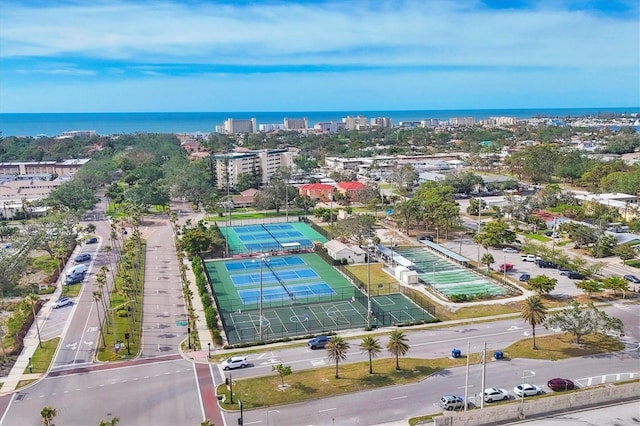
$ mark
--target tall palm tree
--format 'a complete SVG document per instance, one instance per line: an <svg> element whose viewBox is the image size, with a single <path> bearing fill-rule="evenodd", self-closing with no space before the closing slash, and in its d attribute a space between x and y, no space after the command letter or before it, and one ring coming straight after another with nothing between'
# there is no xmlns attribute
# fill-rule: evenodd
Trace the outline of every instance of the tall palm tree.
<svg viewBox="0 0 640 426"><path fill-rule="evenodd" d="M490 265L495 262L495 260L492 254L488 253L486 253L482 256L481 261L481 263L487 266L487 274L491 273L490 272Z"/></svg>
<svg viewBox="0 0 640 426"><path fill-rule="evenodd" d="M369 374L373 374L372 359L382 352L382 347L380 344L379 340L371 336L365 336L360 344L360 348L363 352L367 352L369 357Z"/></svg>
<svg viewBox="0 0 640 426"><path fill-rule="evenodd" d="M40 333L40 331L35 310L35 302L40 300L39 296L34 293L32 293L27 296L27 300L29 300L31 307L33 318L34 324L36 325L36 329L39 343L39 347L42 348L42 341Z"/></svg>
<svg viewBox="0 0 640 426"><path fill-rule="evenodd" d="M405 334L401 330L395 329L390 334L390 338L386 346L388 350L391 354L395 356L396 362L396 370L400 370L399 361L399 356L403 356L407 353L409 349L408 340Z"/></svg>
<svg viewBox="0 0 640 426"><path fill-rule="evenodd" d="M350 347L349 343L345 341L342 337L338 336L333 336L329 343L325 347L327 351L329 359L335 361L335 378L338 379L339 377L339 372L338 368L339 362L346 359L348 350Z"/></svg>
<svg viewBox="0 0 640 426"><path fill-rule="evenodd" d="M57 409L54 408L50 406L47 406L42 409L40 413L42 418L42 422L43 426L54 426L54 425L53 421L57 414Z"/></svg>
<svg viewBox="0 0 640 426"><path fill-rule="evenodd" d="M533 295L524 300L521 305L521 311L522 319L529 323L532 327L533 346L532 349L537 350L535 338L535 326L543 324L546 318L547 314L546 308L542 302L542 300L538 295Z"/></svg>
<svg viewBox="0 0 640 426"><path fill-rule="evenodd" d="M100 317L100 308L98 304L99 302L102 298L102 294L99 290L95 290L92 294L95 303L99 321L99 327L102 339L103 344L103 348L105 347L106 343L103 328L103 323ZM105 311L105 315L106 317L106 313Z"/></svg>

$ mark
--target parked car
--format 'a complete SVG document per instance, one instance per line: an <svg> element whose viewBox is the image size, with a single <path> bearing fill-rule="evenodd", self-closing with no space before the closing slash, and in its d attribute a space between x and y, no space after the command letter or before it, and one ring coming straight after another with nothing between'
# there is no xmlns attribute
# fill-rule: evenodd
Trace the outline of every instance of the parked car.
<svg viewBox="0 0 640 426"><path fill-rule="evenodd" d="M485 402L491 402L503 400L509 400L509 393L505 389L499 388L488 388L484 390L484 398Z"/></svg>
<svg viewBox="0 0 640 426"><path fill-rule="evenodd" d="M84 242L87 244L96 244L98 241L99 240L95 237L90 237Z"/></svg>
<svg viewBox="0 0 640 426"><path fill-rule="evenodd" d="M524 282L525 282L532 278L531 277L530 274L525 273L521 275L520 274L519 281Z"/></svg>
<svg viewBox="0 0 640 426"><path fill-rule="evenodd" d="M329 337L325 336L318 336L308 341L308 345L310 349L323 349L330 340Z"/></svg>
<svg viewBox="0 0 640 426"><path fill-rule="evenodd" d="M517 248L513 247L504 247L502 250L502 252L507 253L517 253L520 251Z"/></svg>
<svg viewBox="0 0 640 426"><path fill-rule="evenodd" d="M574 382L568 379L560 378L555 378L548 380L547 385L551 390L556 391L565 391L574 389L575 385Z"/></svg>
<svg viewBox="0 0 640 426"><path fill-rule="evenodd" d="M628 281L635 284L640 284L640 278L634 275L625 275L623 278Z"/></svg>
<svg viewBox="0 0 640 426"><path fill-rule="evenodd" d="M465 403L463 398L461 396L451 395L443 395L440 400L440 406L447 411L451 411L456 409L460 409L464 408Z"/></svg>
<svg viewBox="0 0 640 426"><path fill-rule="evenodd" d="M247 357L245 356L234 356L223 361L222 364L224 370L227 370L239 368L244 368L248 366Z"/></svg>
<svg viewBox="0 0 640 426"><path fill-rule="evenodd" d="M521 260L527 262L535 262L539 260L541 260L542 259L538 256L530 254L529 254L521 257Z"/></svg>
<svg viewBox="0 0 640 426"><path fill-rule="evenodd" d="M560 275L566 275L567 272L571 272L572 270L566 267L562 266L561 265L558 269L560 273Z"/></svg>
<svg viewBox="0 0 640 426"><path fill-rule="evenodd" d="M514 266L513 264L505 263L500 265L499 264L498 271L501 272L507 272L513 270Z"/></svg>
<svg viewBox="0 0 640 426"><path fill-rule="evenodd" d="M549 268L554 269L558 267L559 266L552 262L545 260L541 259L536 261L537 266L541 268Z"/></svg>
<svg viewBox="0 0 640 426"><path fill-rule="evenodd" d="M567 276L571 273L576 271L574 271L566 269L562 269L564 270L560 270L560 275L563 276Z"/></svg>
<svg viewBox="0 0 640 426"><path fill-rule="evenodd" d="M65 280L65 285L72 285L77 284L83 282L85 277L85 273L79 273L72 275L68 276Z"/></svg>
<svg viewBox="0 0 640 426"><path fill-rule="evenodd" d="M581 274L582 273L572 271L567 274L567 277L571 279L575 279L582 280L586 279L585 275Z"/></svg>
<svg viewBox="0 0 640 426"><path fill-rule="evenodd" d="M526 383L515 386L513 391L515 395L519 397L526 396L541 395L542 391L540 387L536 385Z"/></svg>
<svg viewBox="0 0 640 426"><path fill-rule="evenodd" d="M52 304L52 309L57 309L65 306L70 305L74 302L68 297L61 297Z"/></svg>
<svg viewBox="0 0 640 426"><path fill-rule="evenodd" d="M81 262L85 262L91 260L91 255L87 253L82 253L77 256L76 257L74 260L79 263Z"/></svg>

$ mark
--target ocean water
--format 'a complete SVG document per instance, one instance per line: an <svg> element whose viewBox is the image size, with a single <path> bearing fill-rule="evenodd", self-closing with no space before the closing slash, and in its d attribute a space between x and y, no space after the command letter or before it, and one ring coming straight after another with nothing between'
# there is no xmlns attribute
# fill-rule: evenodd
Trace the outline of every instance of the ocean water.
<svg viewBox="0 0 640 426"><path fill-rule="evenodd" d="M391 111L330 111L266 112L195 112L113 113L0 113L0 131L4 137L11 136L36 136L40 135L53 136L59 135L66 131L79 130L94 130L101 135L122 134L138 132L157 133L189 133L200 132L209 133L215 131L216 125L221 125L227 118L242 119L256 118L258 124L283 123L284 118L307 118L311 128L317 122L339 121L348 115L364 115L368 120L375 117L390 117L395 125L402 121L417 121L430 118L446 120L452 117L473 117L478 120L494 116L514 116L520 119L539 117L556 117L560 118L591 115L602 113L612 113L616 114L640 112L640 108L566 108L562 109L498 109L476 110L429 110Z"/></svg>

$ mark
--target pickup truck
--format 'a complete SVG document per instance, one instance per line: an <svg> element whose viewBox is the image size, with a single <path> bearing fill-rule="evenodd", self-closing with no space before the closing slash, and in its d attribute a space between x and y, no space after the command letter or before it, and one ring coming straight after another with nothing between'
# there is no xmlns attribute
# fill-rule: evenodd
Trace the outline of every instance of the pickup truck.
<svg viewBox="0 0 640 426"><path fill-rule="evenodd" d="M521 257L521 260L527 262L536 262L536 260L540 260L541 259L539 256L535 256L535 255L530 254Z"/></svg>

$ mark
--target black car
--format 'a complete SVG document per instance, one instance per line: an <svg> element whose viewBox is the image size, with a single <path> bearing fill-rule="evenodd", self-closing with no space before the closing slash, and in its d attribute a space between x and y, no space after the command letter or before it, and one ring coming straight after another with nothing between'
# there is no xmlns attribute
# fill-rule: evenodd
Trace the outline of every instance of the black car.
<svg viewBox="0 0 640 426"><path fill-rule="evenodd" d="M308 341L308 345L310 349L313 349L324 348L329 341L330 341L329 337L325 336L318 336Z"/></svg>
<svg viewBox="0 0 640 426"><path fill-rule="evenodd" d="M65 285L71 285L80 283L84 281L85 276L84 272L80 274L75 274L67 277L65 281Z"/></svg>
<svg viewBox="0 0 640 426"><path fill-rule="evenodd" d="M558 267L559 266L554 263L546 260L538 260L537 263L538 267L542 268L546 268L557 269Z"/></svg>
<svg viewBox="0 0 640 426"><path fill-rule="evenodd" d="M582 273L571 271L573 272L569 272L567 275L568 278L573 279L583 280L586 278L585 275L581 274Z"/></svg>
<svg viewBox="0 0 640 426"><path fill-rule="evenodd" d="M625 274L624 279L632 283L636 284L640 284L640 278L634 275L626 275Z"/></svg>
<svg viewBox="0 0 640 426"><path fill-rule="evenodd" d="M98 241L99 240L95 237L90 237L92 238L88 238L85 242L87 244L96 244Z"/></svg>
<svg viewBox="0 0 640 426"><path fill-rule="evenodd" d="M76 256L77 257L73 260L78 263L85 262L91 260L91 255L88 253L83 253Z"/></svg>

